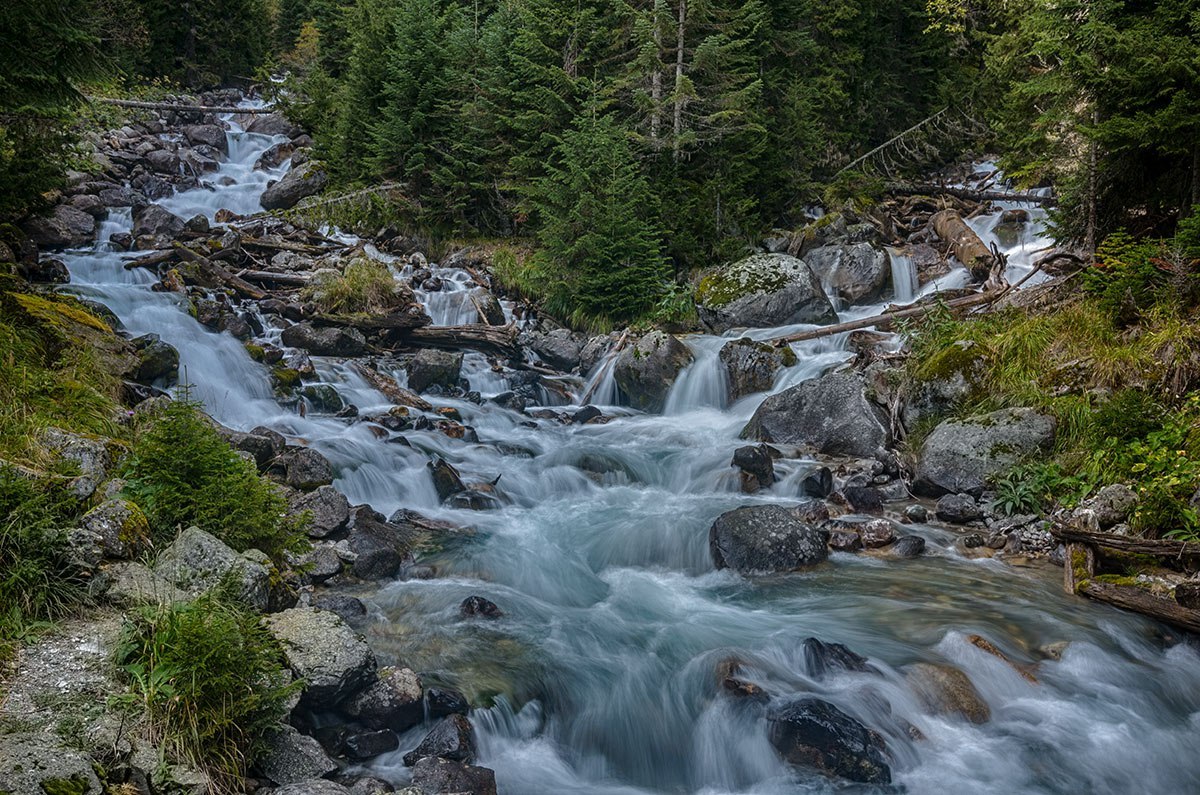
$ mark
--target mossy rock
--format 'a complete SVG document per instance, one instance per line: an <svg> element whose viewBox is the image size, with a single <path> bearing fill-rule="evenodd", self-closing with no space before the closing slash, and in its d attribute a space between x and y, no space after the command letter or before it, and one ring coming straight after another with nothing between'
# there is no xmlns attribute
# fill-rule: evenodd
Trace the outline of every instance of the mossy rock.
<svg viewBox="0 0 1200 795"><path fill-rule="evenodd" d="M695 293L697 312L702 323L711 330L720 332L739 327L760 328L802 323L825 324L836 322L837 316L816 275L805 261L783 254L757 254L708 273L700 282Z"/></svg>

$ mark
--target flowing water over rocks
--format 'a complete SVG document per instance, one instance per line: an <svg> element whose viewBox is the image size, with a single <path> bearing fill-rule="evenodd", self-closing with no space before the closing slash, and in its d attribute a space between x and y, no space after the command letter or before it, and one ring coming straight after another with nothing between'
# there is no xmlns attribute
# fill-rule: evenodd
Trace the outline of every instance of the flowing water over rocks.
<svg viewBox="0 0 1200 795"><path fill-rule="evenodd" d="M1047 565L1023 567L960 555L946 527L912 523L877 497L859 507L881 511L920 557L838 552L788 573L747 577L713 565L708 530L719 515L750 505L794 506L810 492L820 463L848 474L845 460L819 461L784 450L761 489L746 495L731 459L765 393L731 395L720 349L742 335L758 341L809 327L791 326L686 337L689 361L650 415L618 405L612 352L582 380L562 380L570 395L587 395L606 421L563 423L519 413L486 400L520 386L521 371L495 371L481 353L466 353L460 371L482 402L426 395L435 409L452 409L479 438L454 438L433 428L405 430L402 444L379 438L367 424L280 407L267 371L232 334L206 330L177 293L152 291L152 273L122 267L129 257L103 243L65 253L73 292L107 304L133 336L154 332L179 351L181 379L217 420L240 432L263 426L323 453L334 467L333 487L387 517L404 508L471 529L422 552L421 564L437 577L394 580L354 591L369 608L363 629L379 665L416 670L425 684L458 690L473 701L474 764L493 769L500 793L638 793L951 792L955 793L1193 792L1200 770L1194 747L1200 726L1200 656L1186 644L1167 645L1155 623L1062 595L1059 570ZM288 168L254 170L256 159L285 138L243 132L235 126L211 189L189 190L158 202L180 218L258 212L260 194ZM417 293L436 326L474 320L467 273L434 264ZM854 357L845 334L793 346L797 361L778 370L768 394L778 395ZM312 357L319 381L364 415L389 411L394 404L340 358ZM971 219L972 227L1008 255L1010 282L1029 272L1035 250L1047 243L1038 210L1033 223L995 233L999 214ZM912 259L896 252L882 301L902 301L967 283L961 267L919 287ZM412 779L404 757L430 733L430 723L403 731L398 748L366 763L371 774L402 785ZM428 462L439 457L493 509L481 511L473 500L443 502ZM115 211L100 226L99 241L132 228L129 212ZM954 666L941 680L919 667L921 688L911 685L913 665ZM812 655L829 644L845 644L837 659L862 661L849 666ZM841 321L877 314L879 303L844 308ZM891 480L881 462L859 487ZM407 278L421 266L386 257ZM842 528L870 538L853 513ZM822 771L859 779L850 788ZM480 597L497 609L466 610ZM399 368L389 374L403 387L409 376ZM970 640L977 634L1003 657Z"/></svg>

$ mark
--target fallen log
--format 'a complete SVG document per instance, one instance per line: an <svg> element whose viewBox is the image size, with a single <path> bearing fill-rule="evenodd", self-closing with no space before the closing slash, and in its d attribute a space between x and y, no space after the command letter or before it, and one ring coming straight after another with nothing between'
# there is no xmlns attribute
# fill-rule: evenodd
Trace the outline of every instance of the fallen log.
<svg viewBox="0 0 1200 795"><path fill-rule="evenodd" d="M1194 632L1200 633L1200 611L1183 607L1170 598L1153 594L1143 588L1133 585L1123 585L1093 580L1080 582L1077 591L1086 597L1157 619L1165 623Z"/></svg>
<svg viewBox="0 0 1200 795"><path fill-rule="evenodd" d="M241 240L241 245L270 250L319 255L329 253L340 247L344 249L345 245L333 246L322 246L281 241L279 242L266 240L242 235Z"/></svg>
<svg viewBox="0 0 1200 795"><path fill-rule="evenodd" d="M502 326L490 326L483 324L468 324L457 326L428 326L411 329L403 334L402 341L425 346L454 349L466 348L508 356L516 356L519 351L516 328L512 325Z"/></svg>
<svg viewBox="0 0 1200 795"><path fill-rule="evenodd" d="M267 107L261 108L251 108L232 106L214 106L196 105L165 102L153 102L90 96L86 98L92 102L112 105L122 107L155 110L165 110L204 113L230 113L254 115L272 113L276 112L274 108Z"/></svg>
<svg viewBox="0 0 1200 795"><path fill-rule="evenodd" d="M1058 202L1054 196L1044 196L1022 192L1011 192L984 190L974 190L966 188L945 186L933 184L913 184L897 183L886 186L885 192L896 196L925 196L946 195L972 201L1001 201L1022 202L1054 206Z"/></svg>
<svg viewBox="0 0 1200 795"><path fill-rule="evenodd" d="M777 347L786 344L819 339L845 332L873 327L881 331L888 330L899 320L921 317L941 308L955 310L985 305L998 299L1009 290L999 290L991 292L979 293L943 302L933 303L883 313L873 316L773 338L766 340Z"/></svg>
<svg viewBox="0 0 1200 795"><path fill-rule="evenodd" d="M130 260L125 262L123 267L127 270L131 270L137 268L154 268L161 264L172 260L177 257L177 252L173 249L161 249L149 255Z"/></svg>
<svg viewBox="0 0 1200 795"><path fill-rule="evenodd" d="M961 264L967 268L978 282L982 282L988 278L996 264L996 258L975 232L968 226L957 211L946 209L934 214L930 219L930 224L939 238L948 243L951 251Z"/></svg>
<svg viewBox="0 0 1200 795"><path fill-rule="evenodd" d="M181 258L199 266L204 273L216 281L229 287L242 296L256 300L262 300L269 296L266 292L254 286L230 272L223 267L183 245L176 242L175 249Z"/></svg>
<svg viewBox="0 0 1200 795"><path fill-rule="evenodd" d="M354 368L371 386L379 391L395 404L423 411L431 411L433 406L417 394L399 385L396 380L380 372L364 362L354 362Z"/></svg>
<svg viewBox="0 0 1200 795"><path fill-rule="evenodd" d="M384 315L374 315L365 313L351 314L321 314L313 317L312 321L319 325L349 326L364 331L384 331L388 330L407 331L429 325L431 320L420 304L413 303L403 309Z"/></svg>
<svg viewBox="0 0 1200 795"><path fill-rule="evenodd" d="M1174 558L1192 556L1200 556L1200 543L1189 542L1171 539L1148 539L1082 530L1062 524L1053 524L1049 530L1053 536L1067 542L1091 544L1124 552Z"/></svg>
<svg viewBox="0 0 1200 795"><path fill-rule="evenodd" d="M302 287L308 285L310 280L307 276L296 274L289 274L255 270L241 270L235 276L251 281L263 283L275 284L283 286Z"/></svg>

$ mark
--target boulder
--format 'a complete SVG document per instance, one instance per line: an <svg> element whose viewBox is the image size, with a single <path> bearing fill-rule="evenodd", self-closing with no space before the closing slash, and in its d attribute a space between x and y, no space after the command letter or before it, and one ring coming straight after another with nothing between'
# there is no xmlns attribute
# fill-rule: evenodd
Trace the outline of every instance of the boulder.
<svg viewBox="0 0 1200 795"><path fill-rule="evenodd" d="M871 519L858 525L858 531L862 540L864 547L873 549L887 546L896 540L895 528L891 522L885 519Z"/></svg>
<svg viewBox="0 0 1200 795"><path fill-rule="evenodd" d="M69 747L51 733L0 733L0 791L10 795L103 795L106 791L94 772L91 759L80 751Z"/></svg>
<svg viewBox="0 0 1200 795"><path fill-rule="evenodd" d="M436 757L427 757L413 765L412 784L425 795L497 795L494 771L486 768L469 765Z"/></svg>
<svg viewBox="0 0 1200 795"><path fill-rule="evenodd" d="M1085 501L1081 507L1092 510L1101 529L1107 529L1126 521L1133 512L1138 500L1136 492L1126 484L1111 484L1102 488L1091 498Z"/></svg>
<svg viewBox="0 0 1200 795"><path fill-rule="evenodd" d="M756 574L793 571L822 562L828 555L825 539L819 530L804 521L794 512L777 505L764 505L738 508L720 515L709 529L709 549L715 568L731 568L743 574Z"/></svg>
<svg viewBox="0 0 1200 795"><path fill-rule="evenodd" d="M282 343L287 346L304 350L314 355L335 356L358 356L366 350L366 340L357 329L332 326L317 327L307 322L301 322L284 329L280 338Z"/></svg>
<svg viewBox="0 0 1200 795"><path fill-rule="evenodd" d="M891 771L887 760L888 750L882 737L829 702L809 697L792 702L770 713L769 740L781 756L788 762L799 767L814 768L826 774L864 783L887 784L891 782Z"/></svg>
<svg viewBox="0 0 1200 795"><path fill-rule="evenodd" d="M463 492L466 488L457 469L440 457L436 456L426 464L431 474L435 490L440 500L444 501L456 494Z"/></svg>
<svg viewBox="0 0 1200 795"><path fill-rule="evenodd" d="M85 246L90 244L94 239L98 224L97 219L92 215L70 205L60 204L47 216L32 218L23 223L21 228L38 247L48 249Z"/></svg>
<svg viewBox="0 0 1200 795"><path fill-rule="evenodd" d="M225 128L215 124L201 124L183 126L182 131L186 139L193 145L205 145L224 154L228 154L228 143Z"/></svg>
<svg viewBox="0 0 1200 795"><path fill-rule="evenodd" d="M356 513L352 528L347 539L347 544L354 556L352 569L355 576L364 580L380 580L392 578L404 562L411 559L409 554L418 534L411 525L390 523L372 511L360 508Z"/></svg>
<svg viewBox="0 0 1200 795"><path fill-rule="evenodd" d="M720 268L702 279L696 290L695 301L701 323L717 334L738 327L759 328L803 323L826 324L836 322L837 314L822 288L818 278L805 261L783 254L758 254Z"/></svg>
<svg viewBox="0 0 1200 795"><path fill-rule="evenodd" d="M893 443L890 425L883 411L868 398L864 378L856 372L831 373L770 396L764 400L741 433L741 438L781 444L806 445L822 455L872 456Z"/></svg>
<svg viewBox="0 0 1200 795"><path fill-rule="evenodd" d="M931 663L917 663L909 667L905 675L906 681L927 709L938 714L957 714L973 723L982 724L990 720L990 709L966 674L960 670L951 666Z"/></svg>
<svg viewBox="0 0 1200 795"><path fill-rule="evenodd" d="M829 643L811 637L804 640L803 649L806 667L810 675L815 679L821 680L827 675L842 672L869 672L873 670L868 664L866 659L843 644Z"/></svg>
<svg viewBox="0 0 1200 795"><path fill-rule="evenodd" d="M959 494L948 494L941 497L935 505L935 514L939 520L953 524L965 524L983 519L983 511L971 494L961 493Z"/></svg>
<svg viewBox="0 0 1200 795"><path fill-rule="evenodd" d="M324 538L345 528L350 518L350 505L348 499L337 489L327 483L308 493L293 491L288 494L288 514L294 518L307 513L308 522L305 528L310 538Z"/></svg>
<svg viewBox="0 0 1200 795"><path fill-rule="evenodd" d="M291 565L298 569L300 576L310 583L319 584L325 582L343 572L343 562L336 546L328 542L323 542L314 545L307 551L301 554L288 554L288 561Z"/></svg>
<svg viewBox="0 0 1200 795"><path fill-rule="evenodd" d="M900 538L891 546L889 552L892 556L903 559L919 557L923 553L926 547L926 542L923 537L915 535L908 535Z"/></svg>
<svg viewBox="0 0 1200 795"><path fill-rule="evenodd" d="M314 595L311 599L311 606L335 613L345 621L352 625L356 624L367 616L367 607L359 598L337 593L322 593Z"/></svg>
<svg viewBox="0 0 1200 795"><path fill-rule="evenodd" d="M328 709L373 682L376 671L376 660L365 640L357 634L335 613L312 608L296 607L265 617L265 625L282 647L287 663L294 675L306 684L300 703L311 709Z"/></svg>
<svg viewBox="0 0 1200 795"><path fill-rule="evenodd" d="M109 499L90 510L80 520L80 528L94 536L99 544L103 557L114 559L134 558L150 547L150 532L147 518L137 505L124 499Z"/></svg>
<svg viewBox="0 0 1200 795"><path fill-rule="evenodd" d="M493 326L504 326L507 322L502 305L492 292L484 288L475 288L470 294L472 300L477 309L479 316L479 321Z"/></svg>
<svg viewBox="0 0 1200 795"><path fill-rule="evenodd" d="M171 239L178 237L184 230L185 226L184 220L157 204L149 204L135 210L133 216L133 224L132 233L135 238L147 236L161 237Z"/></svg>
<svg viewBox="0 0 1200 795"><path fill-rule="evenodd" d="M1025 457L1051 448L1055 440L1056 423L1053 417L1038 413L1029 407L1002 410L964 420L949 420L937 426L922 445L916 466L914 491L929 496L964 492L976 497L981 494L989 478L1009 469Z"/></svg>
<svg viewBox="0 0 1200 795"><path fill-rule="evenodd" d="M70 482L70 490L78 498L85 499L91 496L99 485L107 479L109 470L113 462L107 446L104 440L73 433L52 427L41 431L40 438L43 448L54 458L75 465L79 474Z"/></svg>
<svg viewBox="0 0 1200 795"><path fill-rule="evenodd" d="M160 339L157 334L147 334L131 340L139 360L131 379L145 385L151 385L158 381L167 384L174 383L178 378L180 358L177 349Z"/></svg>
<svg viewBox="0 0 1200 795"><path fill-rule="evenodd" d="M403 758L404 765L411 767L421 759L435 757L469 764L475 757L475 744L472 726L467 718L460 714L453 714L440 720L415 749L405 754Z"/></svg>
<svg viewBox="0 0 1200 795"><path fill-rule="evenodd" d="M902 415L905 426L911 430L920 422L943 415L983 394L985 389L989 355L982 345L971 340L960 340L921 361L913 377L905 380Z"/></svg>
<svg viewBox="0 0 1200 795"><path fill-rule="evenodd" d="M468 715L469 711L469 705L465 695L455 690L444 688L429 687L425 692L425 705L427 717L432 720L454 714Z"/></svg>
<svg viewBox="0 0 1200 795"><path fill-rule="evenodd" d="M283 210L293 208L300 200L320 193L328 183L328 176L323 166L311 161L298 165L294 165L283 178L268 187L261 195L260 204L265 210Z"/></svg>
<svg viewBox="0 0 1200 795"><path fill-rule="evenodd" d="M398 732L403 732L422 722L425 715L420 678L411 669L399 667L388 667L380 670L377 680L345 702L342 709L347 715L356 719L371 729L388 729Z"/></svg>
<svg viewBox="0 0 1200 795"><path fill-rule="evenodd" d="M139 562L127 561L104 567L90 585L89 592L92 596L103 599L108 603L118 608L125 609L146 605L167 605L190 600L193 596Z"/></svg>
<svg viewBox="0 0 1200 795"><path fill-rule="evenodd" d="M273 145L263 152L263 153L256 161L254 165L254 170L267 170L276 168L292 157L296 149L295 145L290 142L281 142Z"/></svg>
<svg viewBox="0 0 1200 795"><path fill-rule="evenodd" d="M481 617L492 619L503 617L504 613L495 603L483 597L477 595L473 595L466 598L460 603L459 612L463 618Z"/></svg>
<svg viewBox="0 0 1200 795"><path fill-rule="evenodd" d="M863 547L862 537L858 533L851 530L838 529L830 530L828 544L831 549L835 551L848 552L855 552L860 551Z"/></svg>
<svg viewBox="0 0 1200 795"><path fill-rule="evenodd" d="M890 264L886 252L875 248L866 242L821 246L805 253L804 259L819 279L827 294L836 296L846 304L871 303L879 299L890 278Z"/></svg>
<svg viewBox="0 0 1200 795"><path fill-rule="evenodd" d="M537 330L522 333L519 338L520 344L528 348L538 355L544 362L561 371L571 372L580 366L581 354L585 341L569 329L557 328L547 331Z"/></svg>
<svg viewBox="0 0 1200 795"><path fill-rule="evenodd" d="M180 174L180 157L176 152L165 149L157 149L145 153L145 163L153 172L168 176L176 176Z"/></svg>
<svg viewBox="0 0 1200 795"><path fill-rule="evenodd" d="M406 365L409 388L417 393L422 392L435 385L440 387L452 389L458 387L464 353L430 349L422 349L415 354Z"/></svg>
<svg viewBox="0 0 1200 795"><path fill-rule="evenodd" d="M335 782L325 779L311 779L280 787L270 791L270 795L352 795L351 790Z"/></svg>
<svg viewBox="0 0 1200 795"><path fill-rule="evenodd" d="M801 480L800 485L801 493L807 497L822 499L829 496L833 490L833 478L831 470L824 466L818 466L806 473Z"/></svg>
<svg viewBox="0 0 1200 795"><path fill-rule="evenodd" d="M748 493L753 493L762 488L768 488L775 482L774 464L769 448L764 443L756 446L746 446L736 449L730 465L740 468L742 475L742 490Z"/></svg>
<svg viewBox="0 0 1200 795"><path fill-rule="evenodd" d="M251 454L260 470L266 469L276 457L284 452L286 448L286 439L279 433L266 427L258 426L247 432L238 432L224 427L218 428L219 433L234 449Z"/></svg>
<svg viewBox="0 0 1200 795"><path fill-rule="evenodd" d="M238 598L252 608L263 612L268 607L270 592L270 571L264 565L238 553L210 534L194 526L181 532L174 542L161 553L154 564L154 572L179 588L194 594L204 593L230 582L234 584Z"/></svg>
<svg viewBox="0 0 1200 795"><path fill-rule="evenodd" d="M634 344L626 347L617 358L614 371L616 383L628 398L631 406L646 411L660 411L664 406L670 389L681 371L694 360L689 349L673 335L656 329L644 335Z"/></svg>
<svg viewBox="0 0 1200 795"><path fill-rule="evenodd" d="M850 485L843 488L841 494L847 506L853 511L859 513L876 513L882 510L882 497L877 489L871 486Z"/></svg>
<svg viewBox="0 0 1200 795"><path fill-rule="evenodd" d="M270 466L269 474L295 489L309 491L331 484L334 478L334 471L332 465L326 457L310 447L289 446L273 460Z"/></svg>
<svg viewBox="0 0 1200 795"><path fill-rule="evenodd" d="M384 729L356 732L346 737L343 743L343 751L347 758L357 761L367 760L395 750L399 747L399 739L394 732Z"/></svg>
<svg viewBox="0 0 1200 795"><path fill-rule="evenodd" d="M283 136L291 139L303 134L303 129L289 120L282 113L270 113L268 114L255 114L243 128L246 132L270 136Z"/></svg>
<svg viewBox="0 0 1200 795"><path fill-rule="evenodd" d="M719 352L718 359L727 379L727 400L731 403L747 395L768 390L772 387L779 369L797 364L796 356L790 347L779 348L743 337L726 343Z"/></svg>
<svg viewBox="0 0 1200 795"><path fill-rule="evenodd" d="M317 779L337 770L338 766L326 753L317 740L301 733L291 726L286 725L269 737L266 749L257 759L255 765L259 772L278 785L295 785L313 779Z"/></svg>

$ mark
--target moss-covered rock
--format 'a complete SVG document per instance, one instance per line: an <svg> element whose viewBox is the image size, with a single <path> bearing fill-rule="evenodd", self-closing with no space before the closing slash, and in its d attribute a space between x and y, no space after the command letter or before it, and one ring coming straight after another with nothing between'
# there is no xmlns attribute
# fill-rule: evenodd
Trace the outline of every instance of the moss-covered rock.
<svg viewBox="0 0 1200 795"><path fill-rule="evenodd" d="M837 321L837 316L817 277L805 261L783 254L757 254L732 264L726 265L706 275L697 286L695 301L701 322L711 330L719 332L738 327L769 327L799 323L829 324Z"/></svg>

